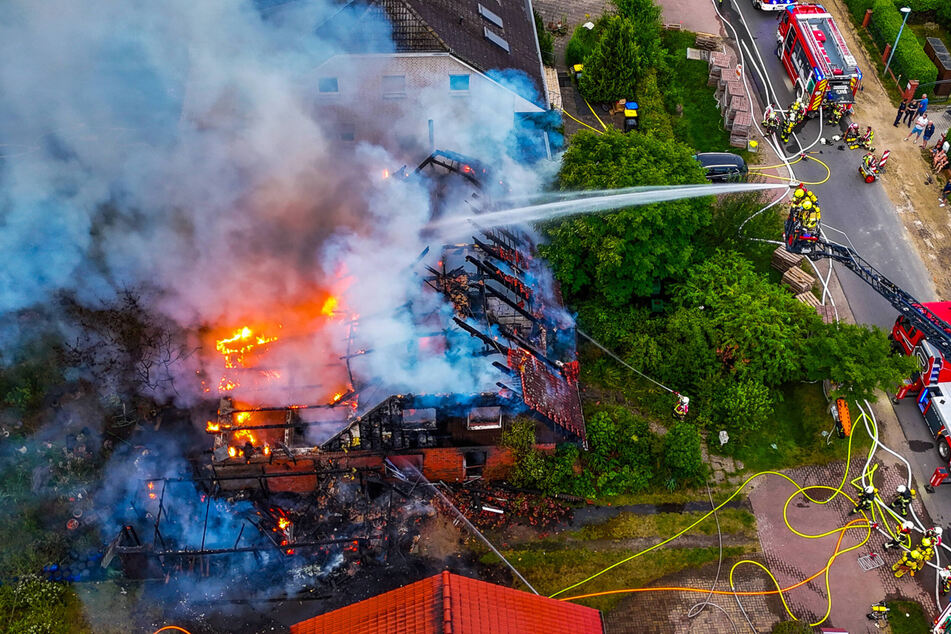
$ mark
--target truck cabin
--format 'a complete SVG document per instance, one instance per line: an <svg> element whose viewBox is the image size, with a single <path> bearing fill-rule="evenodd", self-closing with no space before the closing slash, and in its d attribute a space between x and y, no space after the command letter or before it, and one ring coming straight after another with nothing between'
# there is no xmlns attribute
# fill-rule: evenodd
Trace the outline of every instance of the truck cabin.
<svg viewBox="0 0 951 634"><path fill-rule="evenodd" d="M912 321L906 316L900 315L896 320L892 328L891 337L896 348L900 348L903 354L910 356L925 337L924 333L916 327ZM921 305L946 323L951 323L951 302L929 302ZM951 330L948 335L951 336Z"/></svg>

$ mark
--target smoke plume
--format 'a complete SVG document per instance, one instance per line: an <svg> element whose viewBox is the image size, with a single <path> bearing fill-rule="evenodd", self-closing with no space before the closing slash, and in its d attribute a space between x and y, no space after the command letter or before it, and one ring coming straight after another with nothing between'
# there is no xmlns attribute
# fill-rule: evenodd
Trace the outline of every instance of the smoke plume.
<svg viewBox="0 0 951 634"><path fill-rule="evenodd" d="M197 361L182 364L181 374L193 380L197 363L215 382L221 373L222 355L207 349L208 339L250 324L258 334L291 340L266 359L271 379L247 383L261 400L287 398L284 390L300 388L312 403L334 393L346 380L338 357L345 354L346 315L360 315L359 346L380 351L367 366L375 379L407 389L470 391L485 382L481 368L455 359L403 354L419 335L418 315L442 310L434 300L417 299L412 311L399 311L423 286L413 267L427 243L419 231L431 220L430 197L424 183L384 181L382 172L420 161L427 139L401 139L402 119L388 120L378 144L340 142L339 121L316 108L316 68L330 60L341 76L359 84L362 66L338 56L355 31L369 41L388 41L390 28L383 20L326 0L282 4L231 0L100 3L53 2L10 3L0 10L0 174L0 242L7 263L0 271L0 313L9 314L49 303L63 292L90 306L109 302L126 289L151 288L149 307L191 332L210 331ZM406 116L440 121L436 145L472 154L506 172L524 193L532 191L537 177L506 158L512 125L510 104L495 104L488 98L461 103L434 89L406 103ZM184 405L206 395L189 379L167 393ZM338 303L333 317L322 310L331 295ZM500 83L525 81L509 73L498 73Z"/></svg>

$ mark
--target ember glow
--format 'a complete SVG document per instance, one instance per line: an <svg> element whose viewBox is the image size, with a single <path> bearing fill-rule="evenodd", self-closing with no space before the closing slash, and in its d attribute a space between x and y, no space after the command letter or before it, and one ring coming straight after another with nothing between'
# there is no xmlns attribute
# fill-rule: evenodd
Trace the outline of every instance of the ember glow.
<svg viewBox="0 0 951 634"><path fill-rule="evenodd" d="M154 482L149 482L147 483L147 487L149 491L148 496L149 498L154 500L157 496L155 492L154 491Z"/></svg>

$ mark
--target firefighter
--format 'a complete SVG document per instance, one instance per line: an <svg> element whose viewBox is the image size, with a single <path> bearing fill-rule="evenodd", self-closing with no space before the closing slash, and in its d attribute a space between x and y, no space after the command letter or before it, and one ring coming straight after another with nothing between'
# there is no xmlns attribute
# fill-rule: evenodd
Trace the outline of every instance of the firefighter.
<svg viewBox="0 0 951 634"><path fill-rule="evenodd" d="M804 237L810 238L817 236L820 217L819 209L817 205L813 205L810 200L805 200L802 205L801 221Z"/></svg>
<svg viewBox="0 0 951 634"><path fill-rule="evenodd" d="M864 134L858 142L858 145L864 147L871 152L875 150L872 144L874 137L874 133L871 126L867 126L866 130Z"/></svg>
<svg viewBox="0 0 951 634"><path fill-rule="evenodd" d="M688 414L689 406L689 397L675 393L678 399L678 400L674 408L674 416L680 420L684 420Z"/></svg>
<svg viewBox="0 0 951 634"><path fill-rule="evenodd" d="M921 565L922 553L916 549L911 551L907 551L903 553L901 558L891 567L896 578L902 577L906 572L910 572L913 577Z"/></svg>
<svg viewBox="0 0 951 634"><path fill-rule="evenodd" d="M940 588L942 596L947 595L951 590L951 565L950 565L938 571L938 575L940 582Z"/></svg>
<svg viewBox="0 0 951 634"><path fill-rule="evenodd" d="M849 514L851 515L861 511L869 510L875 498L877 491L877 489L870 485L863 490L855 507Z"/></svg>
<svg viewBox="0 0 951 634"><path fill-rule="evenodd" d="M884 544L883 548L887 550L893 547L902 547L910 549L911 545L911 532L914 527L913 522L906 520L896 526L896 536Z"/></svg>
<svg viewBox="0 0 951 634"><path fill-rule="evenodd" d="M765 135L770 136L779 130L781 125L779 114L770 104L764 112L764 117L762 123Z"/></svg>
<svg viewBox="0 0 951 634"><path fill-rule="evenodd" d="M932 539L936 548L938 546L942 543L942 538L943 530L940 526L936 526L926 531L925 536ZM913 495L915 493L913 489L912 491Z"/></svg>
<svg viewBox="0 0 951 634"><path fill-rule="evenodd" d="M845 143L849 145L850 149L854 149L854 145L857 140L859 135L858 128L858 124L853 122L849 124L849 125L845 133L844 138Z"/></svg>
<svg viewBox="0 0 951 634"><path fill-rule="evenodd" d="M910 489L902 483L896 490L896 496L889 506L903 517L907 517L910 504L916 495L916 491L914 489Z"/></svg>

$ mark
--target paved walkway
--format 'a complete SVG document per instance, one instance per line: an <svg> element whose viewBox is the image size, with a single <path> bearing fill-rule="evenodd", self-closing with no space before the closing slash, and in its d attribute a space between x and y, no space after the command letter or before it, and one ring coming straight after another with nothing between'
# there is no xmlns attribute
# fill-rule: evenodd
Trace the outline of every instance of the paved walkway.
<svg viewBox="0 0 951 634"><path fill-rule="evenodd" d="M913 578L908 575L895 580L890 567L897 557L894 552L883 550L884 537L874 531L871 539L864 545L837 558L829 576L832 604L829 619L822 625L839 627L855 633L875 630L865 616L870 605L886 597L902 596L918 601L927 607L934 604L923 587L933 587L934 571L930 568ZM767 476L756 480L750 498L757 520L757 528L768 566L783 587L793 585L824 568L836 545L838 534L808 540L789 531L783 519L783 507L788 497L797 489L783 478ZM789 524L804 534L820 534L841 526L859 516L849 516L852 505L842 496L825 505L811 503L801 495L794 498L786 508ZM790 593L787 597L791 610L801 619L813 622L826 615L829 593L821 576ZM816 484L837 487L843 476L843 462L823 466L809 466L787 472L790 477L803 485ZM886 465L879 468L874 480L885 498L904 478L904 472L896 467ZM867 572L859 564L859 558L873 553L884 558L884 565ZM854 529L845 533L840 550L856 545L866 534L864 530ZM854 458L851 464L849 479L858 474L864 465L864 458ZM810 494L820 500L826 499L831 492L819 490ZM847 484L845 490L854 497L854 488Z"/></svg>
<svg viewBox="0 0 951 634"><path fill-rule="evenodd" d="M746 618L732 595L715 595L710 598L707 592L660 591L633 594L622 600L619 606L605 615L605 630L607 634L687 634L701 632L708 634L734 634L738 631L749 631ZM779 619L780 601L774 596L741 597L742 607L757 632L770 632ZM666 577L651 585L710 589L716 579L717 565L711 564L695 570L691 570ZM738 570L737 582L744 590L759 591L770 590L771 583L766 575L753 566L746 566ZM726 559L722 565L715 590L729 591L728 571L734 562ZM688 616L691 608L709 597L711 603L693 618Z"/></svg>

